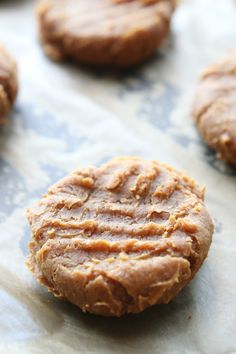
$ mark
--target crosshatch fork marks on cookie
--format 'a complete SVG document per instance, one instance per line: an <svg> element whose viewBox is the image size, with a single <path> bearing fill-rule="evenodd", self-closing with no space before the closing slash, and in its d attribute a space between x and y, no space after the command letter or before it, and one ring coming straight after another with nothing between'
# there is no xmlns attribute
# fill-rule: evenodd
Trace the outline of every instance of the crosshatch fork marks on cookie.
<svg viewBox="0 0 236 354"><path fill-rule="evenodd" d="M52 187L34 209L28 211L28 216L32 229L33 238L30 244L31 255L28 261L29 266L43 284L59 296L66 297L86 311L104 314L120 315L126 312L138 312L156 302L167 302L192 278L206 256L210 243L212 231L212 223L203 203L203 191L190 178L166 165L155 162L149 162L136 158L117 158L99 168L90 168L78 170ZM144 289L140 288L146 295L145 305L141 306L137 295L131 296L129 305L123 303L117 294L115 295L119 304L119 310L111 305L110 311L105 303L109 292L110 296L112 292L107 281L107 277L114 280L109 272L100 270L107 264L112 264L112 274L127 263L127 275L131 274L130 261L136 269L142 260L143 269L156 263L165 262L173 259L179 267L179 274L176 281L170 283L174 290L167 291L168 296L158 292L154 295L155 301L149 297L149 289L153 288L151 283ZM105 298L101 307L91 298L92 293L87 296L82 289L82 278L91 276L95 282L94 272L102 279L106 279L106 285L96 286ZM57 284L62 281L61 276L70 273L70 281L78 283L72 294ZM118 284L116 279L116 291L118 291ZM186 271L182 274L182 265ZM76 290L78 296L74 298Z"/></svg>

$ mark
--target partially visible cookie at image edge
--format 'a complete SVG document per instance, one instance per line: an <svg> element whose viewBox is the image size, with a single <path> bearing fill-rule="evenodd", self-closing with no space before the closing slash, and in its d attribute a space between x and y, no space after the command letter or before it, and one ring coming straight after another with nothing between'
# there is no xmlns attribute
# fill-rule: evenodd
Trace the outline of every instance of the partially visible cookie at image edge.
<svg viewBox="0 0 236 354"><path fill-rule="evenodd" d="M16 62L14 59L2 44L0 44L0 124L5 123L7 115L10 111L15 101L17 94L18 88L17 67Z"/></svg>
<svg viewBox="0 0 236 354"><path fill-rule="evenodd" d="M198 85L193 107L193 114L195 118L196 125L204 140L212 149L216 151L217 157L231 164L236 166L236 53L232 52L222 60L210 66L203 72Z"/></svg>
<svg viewBox="0 0 236 354"><path fill-rule="evenodd" d="M119 67L126 67L141 63L150 57L160 45L169 32L171 18L175 6L174 1L170 0L149 1L141 0L76 0L42 0L39 4L37 13L38 15L39 29L41 38L45 52L54 60L61 60L67 58L73 59L80 63L98 66Z"/></svg>
<svg viewBox="0 0 236 354"><path fill-rule="evenodd" d="M168 303L187 285L197 272L208 253L213 233L213 223L203 202L204 191L197 186L194 181L184 174L165 164L154 161L147 161L140 158L126 157L128 158L116 158L98 168L94 167L78 169L50 188L37 205L27 211L32 233L32 239L29 245L30 253L27 264L39 282L45 286L56 296L67 300L80 307L83 311L106 316L119 316L129 313L137 313L154 304Z"/></svg>

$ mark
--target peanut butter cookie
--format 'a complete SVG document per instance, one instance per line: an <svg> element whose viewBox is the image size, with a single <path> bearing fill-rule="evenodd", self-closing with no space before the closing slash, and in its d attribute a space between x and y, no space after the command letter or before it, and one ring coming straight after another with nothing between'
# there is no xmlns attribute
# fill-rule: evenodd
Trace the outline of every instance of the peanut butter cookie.
<svg viewBox="0 0 236 354"><path fill-rule="evenodd" d="M217 152L217 157L231 164L236 165L236 53L232 53L224 59L206 69L202 75L198 87L194 103L193 112L196 122L197 127L206 143Z"/></svg>
<svg viewBox="0 0 236 354"><path fill-rule="evenodd" d="M212 221L203 203L203 192L190 178L167 165L154 161L146 161L139 158L115 158L99 168L94 167L79 169L53 186L33 209L28 210L28 217L32 230L32 240L29 245L30 253L27 264L38 280L57 296L68 300L80 307L84 311L107 316L120 316L127 313L137 313L152 305L170 302L193 277L206 257L210 246L213 230Z"/></svg>
<svg viewBox="0 0 236 354"><path fill-rule="evenodd" d="M17 94L18 86L17 73L16 62L7 51L4 46L0 44L0 124L4 123L7 115L11 109L14 103Z"/></svg>
<svg viewBox="0 0 236 354"><path fill-rule="evenodd" d="M168 35L172 13L175 5L173 0L60 0L42 0L38 8L39 29L45 52L54 60L61 60L67 58L71 58L78 62L93 65L120 67L128 67L142 62L151 56L160 45L164 38Z"/></svg>

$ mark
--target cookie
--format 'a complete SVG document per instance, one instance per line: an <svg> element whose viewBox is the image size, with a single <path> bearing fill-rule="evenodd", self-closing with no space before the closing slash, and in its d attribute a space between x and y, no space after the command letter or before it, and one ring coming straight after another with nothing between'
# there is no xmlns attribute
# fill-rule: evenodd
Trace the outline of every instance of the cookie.
<svg viewBox="0 0 236 354"><path fill-rule="evenodd" d="M38 18L40 34L45 52L54 60L62 60L66 58L73 59L79 63L99 66L118 67L126 67L141 63L150 57L160 45L169 32L171 16L175 6L173 0L60 0L42 0L38 7Z"/></svg>
<svg viewBox="0 0 236 354"><path fill-rule="evenodd" d="M169 303L193 277L206 257L210 246L214 226L203 202L203 191L187 176L165 164L154 161L148 161L138 158L127 157L114 159L99 168L94 167L79 169L53 186L37 205L27 212L32 231L32 239L29 245L30 253L27 263L39 282L47 287L54 295L67 300L78 306L84 311L107 316L120 316L127 313L137 313L154 304Z"/></svg>
<svg viewBox="0 0 236 354"><path fill-rule="evenodd" d="M15 101L18 89L17 69L15 60L11 56L4 47L4 46L0 44L0 124L4 123L7 115L11 109Z"/></svg>
<svg viewBox="0 0 236 354"><path fill-rule="evenodd" d="M193 108L193 113L196 123L198 129L206 143L217 153L217 157L233 165L236 165L236 53L232 53L222 60L206 69L200 79L197 90Z"/></svg>

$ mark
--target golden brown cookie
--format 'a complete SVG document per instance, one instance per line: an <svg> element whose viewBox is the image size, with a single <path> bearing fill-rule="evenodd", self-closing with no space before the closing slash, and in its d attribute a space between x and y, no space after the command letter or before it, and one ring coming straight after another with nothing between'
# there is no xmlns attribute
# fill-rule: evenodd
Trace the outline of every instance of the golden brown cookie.
<svg viewBox="0 0 236 354"><path fill-rule="evenodd" d="M196 122L197 127L206 143L217 152L217 156L229 163L236 165L236 53L232 53L224 59L206 69L202 75L198 86L194 103L193 112Z"/></svg>
<svg viewBox="0 0 236 354"><path fill-rule="evenodd" d="M193 277L206 257L210 246L213 230L212 221L203 203L203 191L187 176L165 164L154 161L148 161L138 158L127 157L114 159L99 168L94 167L79 169L53 186L33 209L28 210L28 217L32 230L32 240L29 245L30 255L27 264L38 280L57 296L68 300L80 307L83 311L110 316L120 316L126 313L137 313L152 305L170 302Z"/></svg>
<svg viewBox="0 0 236 354"><path fill-rule="evenodd" d="M168 0L64 0L43 0L39 5L38 10L38 14L40 33L45 52L54 60L61 60L66 58L70 58L80 63L95 65L119 67L126 67L140 63L149 58L160 45L164 38L168 35L172 13L174 9L174 0Z"/></svg>
<svg viewBox="0 0 236 354"><path fill-rule="evenodd" d="M13 105L17 94L18 84L16 62L3 46L0 43L0 124L5 122L6 117Z"/></svg>

